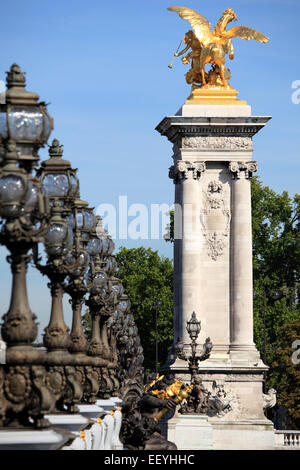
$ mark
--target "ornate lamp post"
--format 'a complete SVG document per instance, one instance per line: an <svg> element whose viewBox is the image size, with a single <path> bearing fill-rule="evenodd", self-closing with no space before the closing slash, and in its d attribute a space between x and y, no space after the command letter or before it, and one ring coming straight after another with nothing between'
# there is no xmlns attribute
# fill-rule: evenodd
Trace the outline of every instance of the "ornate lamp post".
<svg viewBox="0 0 300 470"><path fill-rule="evenodd" d="M79 278L84 275L88 264L88 256L82 245L77 221L76 202L80 205L78 197L78 189L79 185L76 175L76 171L72 169L70 163L62 158L62 147L55 138L49 150L50 159L42 163L39 173L44 193L49 197L52 208L52 214L50 228L45 238L45 246L48 257L47 264L43 267L37 260L36 264L39 270L49 278L52 298L52 304L50 320L44 335L44 343L48 351L47 362L49 366L48 371L48 382L56 396L58 409L63 410L66 404L69 411L77 411L77 407L73 404L81 399L83 392L82 388L76 378L76 372L74 366L77 360L67 351L71 344L69 329L64 322L62 302L65 285L65 279L69 276L74 278ZM78 315L74 305L73 314Z"/></svg>
<svg viewBox="0 0 300 470"><path fill-rule="evenodd" d="M10 263L13 276L11 299L9 310L3 318L2 335L7 344L7 367L5 381L5 387L6 409L12 423L28 420L29 416L34 417L37 426L43 426L47 424L42 418L43 410L49 411L52 406L50 394L45 392L48 397L45 403L35 407L35 411L30 410L32 400L37 398L33 393L34 387L34 375L40 377L36 380L44 389L44 378L43 369L36 367L44 362L44 356L41 351L33 348L32 344L37 335L36 316L31 312L28 301L26 283L26 277L27 265L30 259L29 252L42 237L47 229L47 214L38 181L17 165L19 158L17 154L15 142L8 141L5 164L1 172L0 185L0 213L4 220L0 235L0 242L7 247L11 254L7 259ZM26 383L25 390L22 384Z"/></svg>
<svg viewBox="0 0 300 470"><path fill-rule="evenodd" d="M122 397L128 397L133 394L135 396L140 387L143 382L143 360L144 362L143 350L133 316L130 312L130 301L126 295L122 295L117 307L117 311L113 313L107 324L109 328L114 330L116 341L117 339L118 355L118 360L119 366L117 372L118 379L121 386L120 393Z"/></svg>
<svg viewBox="0 0 300 470"><path fill-rule="evenodd" d="M189 361L189 368L191 375L191 382L193 382L196 376L199 372L198 366L199 362L208 359L213 346L209 337L206 339L201 351L200 354L197 354L197 347L198 345L196 341L201 330L201 322L197 320L196 314L194 311L189 321L187 321L187 326L186 328L191 340L190 347L191 345L191 356L187 357L184 348L184 343L179 339L176 345L176 353L181 359Z"/></svg>
<svg viewBox="0 0 300 470"><path fill-rule="evenodd" d="M116 269L116 263L115 258L111 256L114 248L114 243L105 230L103 230L100 218L98 216L96 230L89 241L88 248L91 252L92 266L92 275L93 283L88 300L86 302L90 310L92 318L92 335L88 351L88 354L98 358L101 356L101 360L106 362L102 364L101 371L101 376L102 384L99 391L99 396L105 398L120 385L115 377L115 371L117 363L117 356L114 348L114 344L109 345L108 337L107 322L116 309L118 300L123 293L123 289L118 279L113 276ZM94 249L98 252L93 256Z"/></svg>
<svg viewBox="0 0 300 470"><path fill-rule="evenodd" d="M79 275L76 271L70 275L65 289L71 297L73 317L71 336L71 343L69 350L74 356L76 373L76 377L83 387L83 399L89 403L95 403L100 381L99 375L94 358L86 355L88 348L88 340L83 330L81 314L84 297L93 287L94 283L98 283L94 279L94 265L93 258L99 254L101 248L99 240L94 236L95 230L88 232L91 222L95 222L95 216L83 201L76 199L74 206L74 214L75 236L77 245L84 246L89 257L89 270Z"/></svg>
<svg viewBox="0 0 300 470"><path fill-rule="evenodd" d="M104 358L109 360L111 357L111 351L108 343L107 324L108 318L112 315L116 308L121 295L121 291L119 286L119 282L114 276L117 266L115 258L112 254L114 247L113 241L106 231L102 227L101 218L97 225L97 232L101 245L101 255L102 267L107 276L107 284L102 290L102 296L105 304L101 310L99 319L100 323L100 332L103 349L102 355Z"/></svg>
<svg viewBox="0 0 300 470"><path fill-rule="evenodd" d="M158 311L162 304L162 302L158 299L156 299L153 304L153 308L155 309L155 333L156 341L155 339L156 346L155 350L156 352L155 356L156 372L156 376L158 373Z"/></svg>
<svg viewBox="0 0 300 470"><path fill-rule="evenodd" d="M198 371L198 363L199 359L196 355L197 344L196 341L201 330L201 322L197 320L195 311L194 313L193 311L191 318L187 323L187 327L186 328L191 340L191 346L192 354L190 358L189 359L189 366L192 379L194 378Z"/></svg>
<svg viewBox="0 0 300 470"><path fill-rule="evenodd" d="M56 138L54 139L49 149L49 154L50 158L42 162L40 167L37 173L40 179L43 191L51 201L58 200L62 206L64 203L64 208L70 210L77 196L79 188L79 183L76 174L76 170L71 168L70 162L62 158L63 156L63 147Z"/></svg>
<svg viewBox="0 0 300 470"><path fill-rule="evenodd" d="M47 230L48 213L46 200L43 198L38 180L30 174L39 159L38 151L47 141L53 126L52 120L47 111L44 103L38 102L38 95L25 90L25 77L18 65L13 64L7 76L6 104L0 104L0 153L3 158L0 179L0 210L3 220L0 238L1 243L7 247L11 254L8 258L10 263L13 277L11 299L9 310L3 318L2 335L7 345L6 365L0 370L0 421L7 425L28 425L30 417L38 428L49 425L42 415L51 411L55 399L45 384L45 370L43 366L45 356L42 351L31 347L37 335L36 316L31 312L28 301L26 283L26 273L31 251Z"/></svg>
<svg viewBox="0 0 300 470"><path fill-rule="evenodd" d="M104 346L101 335L100 326L100 317L102 312L106 307L106 303L108 299L107 292L107 275L103 269L101 259L99 254L92 257L91 281L92 285L91 285L89 297L86 301L86 304L89 308L92 319L92 328L91 337L88 349L88 353L92 358L96 368L95 371L98 375L98 387L94 392L94 400L99 391L101 397L101 390L105 395L108 389L112 389L108 376L107 366L109 362L108 358L104 355Z"/></svg>
<svg viewBox="0 0 300 470"><path fill-rule="evenodd" d="M6 162L1 172L0 185L0 214L4 220L0 236L1 243L7 247L11 254L8 259L11 264L13 279L11 302L8 313L4 317L4 322L2 328L2 335L8 346L17 351L17 345L31 344L37 336L37 327L35 321L35 315L30 311L27 294L26 283L26 272L29 259L28 253L35 243L41 239L47 229L46 221L48 216L40 190L38 181L26 173L24 169L17 166L19 159L16 150L16 145L12 140L7 143ZM9 349L8 354L8 359L13 351Z"/></svg>

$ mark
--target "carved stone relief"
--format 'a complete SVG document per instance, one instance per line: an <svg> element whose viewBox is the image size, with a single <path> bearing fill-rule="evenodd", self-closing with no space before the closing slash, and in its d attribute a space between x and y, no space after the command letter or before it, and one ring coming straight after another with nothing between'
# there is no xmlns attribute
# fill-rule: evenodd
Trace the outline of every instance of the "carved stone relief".
<svg viewBox="0 0 300 470"><path fill-rule="evenodd" d="M208 255L214 260L223 254L229 232L231 215L230 211L225 202L224 191L222 183L215 180L209 182L206 192L204 190L203 199L203 208L201 212L200 217L203 229L203 233L206 241L207 251Z"/></svg>
<svg viewBox="0 0 300 470"><path fill-rule="evenodd" d="M227 388L225 391L224 386L224 382L220 381L214 381L213 384L211 393L209 393L208 402L208 408L207 415L211 417L215 416L219 418L223 417L232 411L238 412L239 406L239 401L235 393Z"/></svg>
<svg viewBox="0 0 300 470"><path fill-rule="evenodd" d="M247 150L251 150L253 149L251 137L222 137L206 136L208 137L200 136L194 137L182 137L182 148L187 149L193 149L216 150Z"/></svg>

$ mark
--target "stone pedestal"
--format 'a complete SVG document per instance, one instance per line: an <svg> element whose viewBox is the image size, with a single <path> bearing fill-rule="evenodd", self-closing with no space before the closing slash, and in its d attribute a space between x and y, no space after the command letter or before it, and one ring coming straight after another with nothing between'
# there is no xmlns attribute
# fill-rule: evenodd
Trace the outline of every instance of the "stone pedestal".
<svg viewBox="0 0 300 470"><path fill-rule="evenodd" d="M262 405L262 389L263 373L268 369L261 360L253 340L251 198L251 177L257 169L257 163L252 160L253 147L251 138L269 122L270 117L252 116L250 106L230 97L224 101L216 98L207 104L205 99L188 100L175 115L164 118L156 129L173 144L173 163L168 174L175 184L174 265L174 342L180 337L183 341L186 353L190 352L189 339L186 329L186 323L194 310L201 323L201 330L198 340L199 345L203 344L206 337L210 337L213 344L212 354L209 359L200 363L200 372L207 390L224 390L227 395L231 396L232 406L226 410L226 420L231 423L258 422L269 429L271 424L264 416ZM188 364L177 358L170 368L185 381L189 381ZM211 425L217 428L221 416L212 417ZM259 433L255 433L259 442Z"/></svg>
<svg viewBox="0 0 300 470"><path fill-rule="evenodd" d="M174 442L179 450L213 450L213 439L212 426L208 421L208 417L203 415L184 415L176 414L172 419L168 421L168 432L167 437L169 441Z"/></svg>
<svg viewBox="0 0 300 470"><path fill-rule="evenodd" d="M79 412L83 417L90 419L97 419L97 417L101 417L102 416L105 410L100 406L96 403L95 405L83 404L78 404Z"/></svg>
<svg viewBox="0 0 300 470"><path fill-rule="evenodd" d="M37 431L39 430L8 430L0 430L0 451L3 450L58 450L67 442L69 438L53 429Z"/></svg>
<svg viewBox="0 0 300 470"><path fill-rule="evenodd" d="M79 414L75 414L73 415L69 414L63 415L65 414L56 414L58 415L52 414L54 415L45 415L45 417L50 423L52 427L58 429L62 429L72 433L77 432L84 429L89 425L90 421L89 419Z"/></svg>
<svg viewBox="0 0 300 470"><path fill-rule="evenodd" d="M276 446L274 429L271 423L266 420L245 420L221 421L212 423L213 435L213 450L274 450Z"/></svg>
<svg viewBox="0 0 300 470"><path fill-rule="evenodd" d="M116 401L111 399L100 399L96 401L96 405L106 412L110 412L115 407L120 405L116 404Z"/></svg>

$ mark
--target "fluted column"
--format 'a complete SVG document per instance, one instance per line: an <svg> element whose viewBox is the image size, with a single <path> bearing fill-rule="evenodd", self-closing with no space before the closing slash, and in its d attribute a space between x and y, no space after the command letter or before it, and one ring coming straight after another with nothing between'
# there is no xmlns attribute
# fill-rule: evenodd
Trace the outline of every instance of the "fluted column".
<svg viewBox="0 0 300 470"><path fill-rule="evenodd" d="M175 209L174 234L175 239L178 238L174 245L174 299L176 308L174 323L175 342L180 336L187 346L190 341L186 328L187 321L190 317L192 312L198 310L200 299L199 271L201 240L199 234L201 230L199 217L200 211L199 202L200 188L199 181L201 174L205 169L205 162L189 162L180 160L175 163L174 167L171 166L170 175L174 180L176 186L175 195L175 202L177 205Z"/></svg>
<svg viewBox="0 0 300 470"><path fill-rule="evenodd" d="M232 174L232 211L231 234L231 343L230 347L231 355L239 356L246 350L249 359L249 350L256 351L253 340L253 286L252 263L252 234L251 211L251 176L257 169L257 163L252 161L250 162L229 162L229 169Z"/></svg>

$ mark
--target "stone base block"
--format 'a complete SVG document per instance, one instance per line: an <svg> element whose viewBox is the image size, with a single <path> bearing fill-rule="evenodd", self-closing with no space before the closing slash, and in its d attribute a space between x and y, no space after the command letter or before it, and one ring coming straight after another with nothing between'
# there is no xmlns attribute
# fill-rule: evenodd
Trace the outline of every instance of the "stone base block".
<svg viewBox="0 0 300 470"><path fill-rule="evenodd" d="M204 415L174 415L176 416L168 421L168 440L175 443L179 451L180 450L213 450L213 439L212 426L208 421L208 417Z"/></svg>
<svg viewBox="0 0 300 470"><path fill-rule="evenodd" d="M256 421L246 420L244 421L230 421L215 423L217 422L211 423L212 427L213 443L213 450L275 450L275 434L273 426L271 422L267 420Z"/></svg>
<svg viewBox="0 0 300 470"><path fill-rule="evenodd" d="M73 414L75 415L67 414L65 415L61 414L53 415L45 415L45 418L48 419L51 424L51 426L59 429L63 429L70 432L77 432L85 428L89 423L89 419L79 414Z"/></svg>
<svg viewBox="0 0 300 470"><path fill-rule="evenodd" d="M122 399L121 399L118 397L111 397L110 399L114 404L117 407L121 407L122 405Z"/></svg>
<svg viewBox="0 0 300 470"><path fill-rule="evenodd" d="M42 430L27 430L21 429L19 430L0 430L0 451L3 450L57 450L69 440L64 434L61 434L57 431L52 429Z"/></svg>
<svg viewBox="0 0 300 470"><path fill-rule="evenodd" d="M111 409L114 409L115 406L120 406L115 404L117 403L111 399L100 399L96 401L96 405L106 412L110 412Z"/></svg>
<svg viewBox="0 0 300 470"><path fill-rule="evenodd" d="M93 419L96 420L99 416L103 415L104 409L99 406L96 404L94 405L78 405L79 410L80 414L89 419Z"/></svg>

